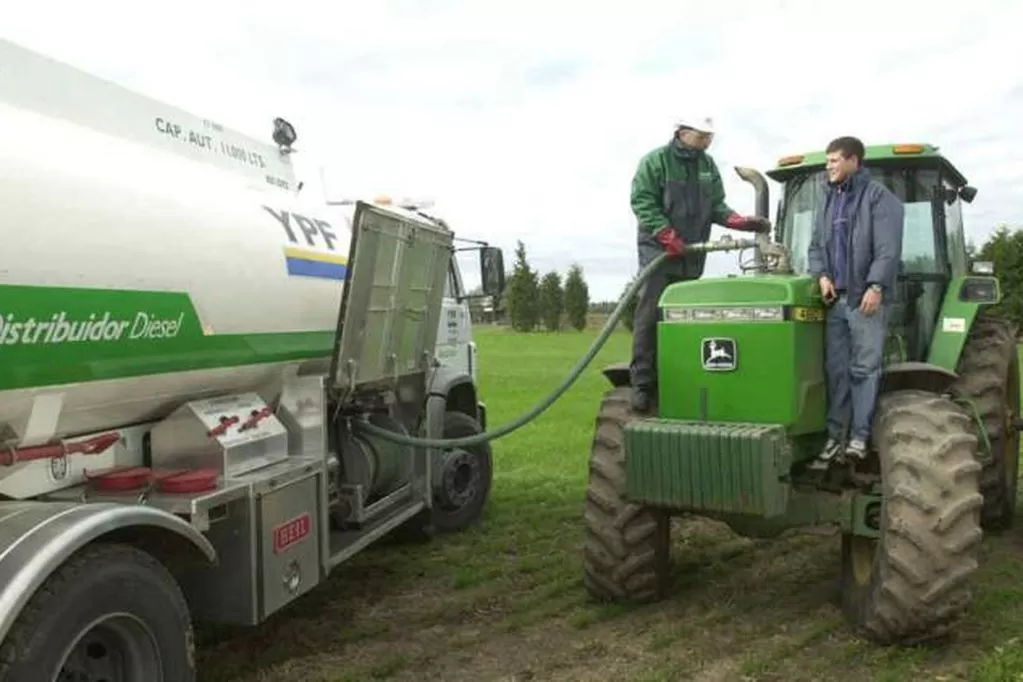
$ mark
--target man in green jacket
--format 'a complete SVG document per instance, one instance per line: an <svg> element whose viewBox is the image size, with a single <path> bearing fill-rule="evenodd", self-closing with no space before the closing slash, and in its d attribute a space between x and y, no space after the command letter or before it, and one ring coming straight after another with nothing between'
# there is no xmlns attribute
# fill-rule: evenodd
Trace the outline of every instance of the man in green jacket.
<svg viewBox="0 0 1023 682"><path fill-rule="evenodd" d="M641 270L662 252L667 251L671 258L655 271L638 291L634 316L633 355L630 370L633 411L644 413L650 410L656 383L656 326L658 319L657 301L667 286L678 281L696 279L702 276L706 258L704 253L685 254L685 243L707 241L713 224L744 231L768 231L771 225L766 219L739 215L727 205L721 176L714 160L706 151L714 137L713 123L709 117L677 119L673 140L648 153L640 160L631 185L631 206L638 223L638 257Z"/></svg>

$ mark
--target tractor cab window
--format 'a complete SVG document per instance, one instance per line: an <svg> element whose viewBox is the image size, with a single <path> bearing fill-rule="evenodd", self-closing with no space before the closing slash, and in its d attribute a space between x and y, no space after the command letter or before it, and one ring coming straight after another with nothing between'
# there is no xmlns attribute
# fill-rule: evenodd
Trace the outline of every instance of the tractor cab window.
<svg viewBox="0 0 1023 682"><path fill-rule="evenodd" d="M945 193L945 199L942 203L944 213L945 229L951 268L954 273L966 273L969 265L966 261L966 250L964 226L962 208L962 201L958 194L957 189L948 179L943 178L942 182Z"/></svg>
<svg viewBox="0 0 1023 682"><path fill-rule="evenodd" d="M903 202L905 209L902 253L903 273L937 274L944 273L944 238L936 239L934 208L934 198L941 188L937 171L870 168L872 176L881 182ZM801 273L807 272L807 251L816 214L824 208L826 197L826 175L822 171L788 181L784 195L781 223L784 242L790 249L793 269Z"/></svg>
<svg viewBox="0 0 1023 682"><path fill-rule="evenodd" d="M891 301L894 304L886 354L887 361L921 360L926 358L944 291L943 279L949 275L948 246L956 253L956 239L962 240L962 217L958 198L952 205L946 201L940 176L936 170L884 168L871 167L871 174L895 194L905 207L901 269L898 286ZM779 222L784 244L790 249L792 265L796 273L807 273L807 252L815 216L824 208L826 175L820 172L789 180L786 184Z"/></svg>

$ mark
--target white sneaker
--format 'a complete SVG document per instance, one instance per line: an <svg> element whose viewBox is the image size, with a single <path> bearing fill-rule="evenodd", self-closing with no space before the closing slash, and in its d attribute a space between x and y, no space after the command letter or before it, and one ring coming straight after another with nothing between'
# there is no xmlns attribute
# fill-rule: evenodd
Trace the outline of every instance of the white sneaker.
<svg viewBox="0 0 1023 682"><path fill-rule="evenodd" d="M867 452L867 448L866 443L862 440L853 438L846 448L845 452L847 456L856 458L862 460L866 458Z"/></svg>
<svg viewBox="0 0 1023 682"><path fill-rule="evenodd" d="M841 459L842 449L841 443L833 438L829 437L822 450L808 467L813 470L826 470L833 462Z"/></svg>

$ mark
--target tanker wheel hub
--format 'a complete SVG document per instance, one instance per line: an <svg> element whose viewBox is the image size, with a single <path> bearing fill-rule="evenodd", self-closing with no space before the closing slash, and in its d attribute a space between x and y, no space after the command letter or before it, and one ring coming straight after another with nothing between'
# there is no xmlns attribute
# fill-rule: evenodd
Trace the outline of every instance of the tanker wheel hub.
<svg viewBox="0 0 1023 682"><path fill-rule="evenodd" d="M480 477L480 469L476 457L470 452L460 449L456 449L447 453L442 468L441 486L437 492L441 506L456 508L463 506L473 499Z"/></svg>
<svg viewBox="0 0 1023 682"><path fill-rule="evenodd" d="M62 669L56 678L56 682L126 682L157 679L158 649L155 636L148 626L128 614L112 614L85 627L66 656Z"/></svg>

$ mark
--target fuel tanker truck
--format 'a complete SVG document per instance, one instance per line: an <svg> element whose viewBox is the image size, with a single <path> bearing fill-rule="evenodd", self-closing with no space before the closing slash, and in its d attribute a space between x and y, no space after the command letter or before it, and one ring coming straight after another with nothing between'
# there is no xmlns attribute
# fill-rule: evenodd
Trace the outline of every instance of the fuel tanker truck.
<svg viewBox="0 0 1023 682"><path fill-rule="evenodd" d="M276 119L271 143L259 141L6 42L0 42L0 609L0 681L98 680L143 682L195 680L192 619L251 625L260 622L323 582L331 571L387 534L428 535L459 530L479 519L491 482L491 454L485 441L464 447L422 448L383 440L356 426L366 424L393 434L447 440L481 433L486 411L475 383L476 359L453 233L443 221L415 210L373 201L355 202L349 227L337 209L304 197L292 167L296 129ZM481 244L479 251L483 294L499 295L505 278L501 250Z"/></svg>

